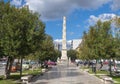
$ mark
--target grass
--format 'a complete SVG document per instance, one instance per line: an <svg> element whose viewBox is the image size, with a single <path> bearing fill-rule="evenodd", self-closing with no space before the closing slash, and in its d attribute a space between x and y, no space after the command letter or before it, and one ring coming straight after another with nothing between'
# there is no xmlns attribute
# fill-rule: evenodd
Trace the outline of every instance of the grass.
<svg viewBox="0 0 120 84"><path fill-rule="evenodd" d="M114 84L120 84L120 76L111 76L114 81L119 82Z"/></svg>
<svg viewBox="0 0 120 84"><path fill-rule="evenodd" d="M96 73L96 75L99 74L103 74L108 75L110 73L107 71L101 70L97 70ZM89 69L89 71L87 71L91 74L95 74L92 70L93 69Z"/></svg>
<svg viewBox="0 0 120 84"><path fill-rule="evenodd" d="M0 84L19 84L14 82L17 80L20 80L20 73L18 72L14 72L16 73L11 73L10 77L9 78L5 80L4 77L5 76L0 76ZM33 75L33 76L37 75L41 73L41 68L37 68L39 69L31 70L27 70L23 71L22 75L24 76L25 75Z"/></svg>
<svg viewBox="0 0 120 84"><path fill-rule="evenodd" d="M16 80L20 79L20 75L9 75L11 76L7 79L4 79L4 76L0 77L1 79L0 80L0 84L18 84L14 82L16 81L14 80Z"/></svg>
<svg viewBox="0 0 120 84"><path fill-rule="evenodd" d="M11 80L0 80L0 84L17 84L15 83Z"/></svg>
<svg viewBox="0 0 120 84"><path fill-rule="evenodd" d="M79 68L84 70L85 69L90 69L86 66L82 66Z"/></svg>
<svg viewBox="0 0 120 84"><path fill-rule="evenodd" d="M99 78L100 78L100 75L104 74L102 75L106 75L112 77L113 80L117 82L113 84L120 84L120 76L110 76L108 71L101 70L97 70L96 72L96 75L94 72L93 73L91 68L90 67L88 72L91 73L89 74L95 74L95 76Z"/></svg>
<svg viewBox="0 0 120 84"><path fill-rule="evenodd" d="M83 70L88 69L88 72L91 74L95 74L92 70L91 66L90 68L86 66L81 66L83 67L79 68ZM110 73L108 71L100 70L96 70L96 74L104 74L108 75Z"/></svg>
<svg viewBox="0 0 120 84"><path fill-rule="evenodd" d="M39 69L31 70L26 70L22 72L25 73L26 73L30 75L37 75L41 73L41 69L37 68Z"/></svg>

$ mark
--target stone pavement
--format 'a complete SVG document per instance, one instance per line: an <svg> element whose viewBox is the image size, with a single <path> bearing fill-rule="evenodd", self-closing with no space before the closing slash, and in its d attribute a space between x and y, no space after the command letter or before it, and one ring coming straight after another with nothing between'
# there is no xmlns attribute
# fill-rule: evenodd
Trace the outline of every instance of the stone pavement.
<svg viewBox="0 0 120 84"><path fill-rule="evenodd" d="M71 64L58 64L57 66L53 66L53 68L49 71L45 73L44 74L43 76L39 76L33 80L30 84L103 84L100 79L92 75L90 75L86 72L82 71L80 71L79 67L75 66L77 65Z"/></svg>

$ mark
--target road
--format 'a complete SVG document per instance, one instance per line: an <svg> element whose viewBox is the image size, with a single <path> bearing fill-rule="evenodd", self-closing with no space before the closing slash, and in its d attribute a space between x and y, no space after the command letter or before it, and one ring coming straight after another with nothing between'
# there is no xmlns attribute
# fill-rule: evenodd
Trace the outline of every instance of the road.
<svg viewBox="0 0 120 84"><path fill-rule="evenodd" d="M71 64L68 65L64 64L57 64L59 65L55 66L49 71L43 74L45 75L41 76L40 76L35 79L30 83L33 84L103 84L100 79L92 75L90 75L86 72L82 71L80 71L79 67L75 66L77 65Z"/></svg>
<svg viewBox="0 0 120 84"><path fill-rule="evenodd" d="M0 66L0 76L3 75L4 75L5 71L5 66Z"/></svg>

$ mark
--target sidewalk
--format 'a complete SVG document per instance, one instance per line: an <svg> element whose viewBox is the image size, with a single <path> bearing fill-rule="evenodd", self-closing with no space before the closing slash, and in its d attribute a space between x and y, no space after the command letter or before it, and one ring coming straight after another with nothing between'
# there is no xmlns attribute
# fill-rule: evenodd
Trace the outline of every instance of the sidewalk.
<svg viewBox="0 0 120 84"><path fill-rule="evenodd" d="M30 83L31 84L103 84L100 79L92 75L90 75L86 72L84 71L80 71L79 67L75 66L77 65L71 64L68 65L60 64L56 66L52 66L54 67L49 71L43 74L43 76L39 76Z"/></svg>

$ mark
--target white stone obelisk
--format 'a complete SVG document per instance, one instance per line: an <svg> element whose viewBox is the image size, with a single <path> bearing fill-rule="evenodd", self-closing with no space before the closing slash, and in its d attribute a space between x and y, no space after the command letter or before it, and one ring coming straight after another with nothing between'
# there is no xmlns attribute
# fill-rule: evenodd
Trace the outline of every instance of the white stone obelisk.
<svg viewBox="0 0 120 84"><path fill-rule="evenodd" d="M66 61L67 59L67 52L66 39L66 17L64 15L63 20L63 25L62 38L62 48L61 55L62 53L61 60L62 60Z"/></svg>

